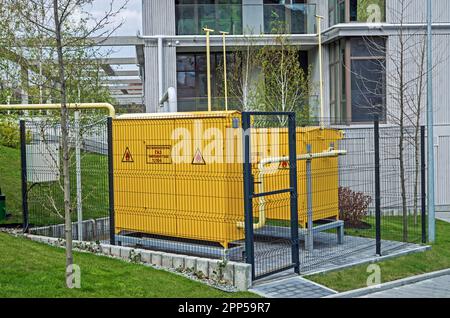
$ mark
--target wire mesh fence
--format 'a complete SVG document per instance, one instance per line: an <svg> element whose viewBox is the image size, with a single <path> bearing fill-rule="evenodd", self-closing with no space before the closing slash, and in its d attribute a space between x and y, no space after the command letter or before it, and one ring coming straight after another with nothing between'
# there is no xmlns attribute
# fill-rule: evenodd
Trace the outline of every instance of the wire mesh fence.
<svg viewBox="0 0 450 318"><path fill-rule="evenodd" d="M24 169L23 182L23 199L25 208L24 215L24 225L30 234L44 235L53 237L64 238L64 188L61 137L61 128L58 122L47 119L37 118L32 120L21 122L22 138L22 164ZM95 241L109 238L108 169L108 147L106 119L91 120L86 118L70 122L69 129L69 170L72 229L74 239Z"/></svg>
<svg viewBox="0 0 450 318"><path fill-rule="evenodd" d="M424 208L424 129L420 127L346 127L338 129L325 129L300 122L286 114L219 112L210 114L128 115L114 120L85 118L70 123L70 173L73 231L73 238L105 242L166 252L252 263L255 279L291 268L307 273L356 262L379 254L386 255L424 241ZM26 184L24 196L26 223L29 233L63 238L64 226L60 125L39 118L22 122L22 157Z"/></svg>

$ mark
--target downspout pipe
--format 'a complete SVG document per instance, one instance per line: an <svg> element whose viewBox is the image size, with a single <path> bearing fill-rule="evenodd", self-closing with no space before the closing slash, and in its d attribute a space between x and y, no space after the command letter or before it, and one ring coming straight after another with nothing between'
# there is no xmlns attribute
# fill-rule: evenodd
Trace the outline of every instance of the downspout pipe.
<svg viewBox="0 0 450 318"><path fill-rule="evenodd" d="M346 155L348 151L344 150L330 150L320 153L312 153L304 154L297 156L297 161L304 161L325 158L333 158ZM268 164L285 162L291 159L288 157L275 157L271 158L266 158L261 161L258 165L259 172L261 170L259 181L259 192L262 193L264 192L264 175L270 172L272 172L264 167ZM261 201L259 207L259 212L258 223L254 224L254 230L258 230L264 227L266 223L265 202L264 197L260 197ZM245 228L244 222L238 222L237 227L241 229Z"/></svg>
<svg viewBox="0 0 450 318"><path fill-rule="evenodd" d="M164 78L163 71L163 37L159 36L157 41L158 45L158 80L159 96L160 101L163 97L164 93L163 82Z"/></svg>

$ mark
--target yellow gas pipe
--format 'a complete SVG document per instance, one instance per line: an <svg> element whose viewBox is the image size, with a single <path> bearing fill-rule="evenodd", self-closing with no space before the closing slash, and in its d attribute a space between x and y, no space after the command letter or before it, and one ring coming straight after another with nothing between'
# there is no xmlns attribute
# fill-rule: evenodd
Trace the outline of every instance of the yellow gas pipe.
<svg viewBox="0 0 450 318"><path fill-rule="evenodd" d="M14 104L4 105L0 104L0 111L3 110L61 110L61 104ZM108 103L68 103L67 108L72 110L91 109L103 109L108 110L110 117L114 118L116 114L114 106Z"/></svg>

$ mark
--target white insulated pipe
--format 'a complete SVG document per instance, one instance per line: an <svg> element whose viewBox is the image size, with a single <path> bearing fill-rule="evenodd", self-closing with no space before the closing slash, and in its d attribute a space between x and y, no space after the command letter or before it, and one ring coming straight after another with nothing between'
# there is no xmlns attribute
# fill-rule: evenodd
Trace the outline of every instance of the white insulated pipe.
<svg viewBox="0 0 450 318"><path fill-rule="evenodd" d="M164 111L166 112L167 111L173 113L173 112L177 112L177 93L175 88L170 86L159 102L162 108L167 101L169 107L165 107Z"/></svg>
<svg viewBox="0 0 450 318"><path fill-rule="evenodd" d="M340 156L348 154L346 150L331 150L320 153L314 153L304 154L297 156L297 161L302 161L318 159L323 158L331 158ZM268 171L265 167L267 164L284 162L291 159L288 157L272 157L263 159L258 165L258 169L261 171L259 181L259 192L262 193L264 192L264 176ZM260 197L261 201L259 205L259 216L258 223L254 224L254 231L263 228L266 224L265 202L264 197ZM238 228L245 228L245 222L238 222Z"/></svg>

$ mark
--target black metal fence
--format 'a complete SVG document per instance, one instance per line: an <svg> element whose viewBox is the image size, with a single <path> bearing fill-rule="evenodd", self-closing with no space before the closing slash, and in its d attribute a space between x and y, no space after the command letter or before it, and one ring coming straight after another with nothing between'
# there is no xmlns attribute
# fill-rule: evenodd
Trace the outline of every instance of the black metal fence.
<svg viewBox="0 0 450 318"><path fill-rule="evenodd" d="M21 138L22 187L24 230L31 234L41 235L64 238L64 196L63 171L61 141L61 129L59 123L46 119L36 119L20 122ZM71 121L69 128L69 156L71 211L73 239L93 241L109 239L109 206L107 122L105 118L94 120L82 119L78 121Z"/></svg>
<svg viewBox="0 0 450 318"><path fill-rule="evenodd" d="M202 118L200 129L197 117L179 115L175 122L162 119L148 120L137 117L128 121L107 119L82 121L78 124L70 123L70 166L73 231L73 238L148 248L168 252L245 262L253 264L253 279L289 269L302 273L310 273L353 263L379 255L386 255L413 248L426 241L426 219L425 192L426 168L424 128L387 126L343 127L333 130L310 127L296 127L295 115L290 113L247 113L222 116L213 115ZM21 122L22 149L24 226L30 234L63 237L64 231L60 137L60 127L56 124L35 120Z"/></svg>

